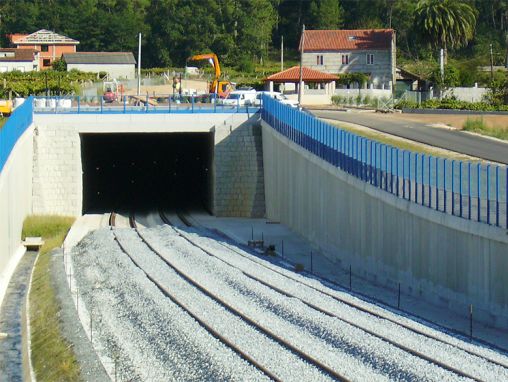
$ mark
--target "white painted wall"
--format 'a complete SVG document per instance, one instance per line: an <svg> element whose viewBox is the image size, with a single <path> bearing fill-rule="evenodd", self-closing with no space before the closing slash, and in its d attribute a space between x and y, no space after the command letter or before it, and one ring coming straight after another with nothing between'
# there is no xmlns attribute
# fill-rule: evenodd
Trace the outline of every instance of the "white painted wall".
<svg viewBox="0 0 508 382"><path fill-rule="evenodd" d="M34 130L33 126L28 128L15 145L8 160L0 174L0 307L9 280L19 260L24 253L24 247L20 245L21 241L21 234L23 222L26 216L31 213L32 203L32 164L33 136Z"/></svg>
<svg viewBox="0 0 508 382"><path fill-rule="evenodd" d="M36 71L38 70L37 62L33 62L21 61L17 62L11 61L1 61L0 59L0 73L6 72L17 71L23 72Z"/></svg>
<svg viewBox="0 0 508 382"><path fill-rule="evenodd" d="M345 173L291 142L263 122L263 144L265 191L267 217L274 221L280 221L316 244L338 268L348 269L351 263L354 273L391 288L395 291L400 281L404 292L438 305L446 305L459 314L466 315L469 303L474 305L476 320L504 328L508 327L508 238L504 230L441 213L394 196Z"/></svg>
<svg viewBox="0 0 508 382"><path fill-rule="evenodd" d="M67 70L69 71L73 69L76 69L80 71L87 72L97 73L102 72L106 72L113 78L119 79L122 78L127 79L131 79L135 78L135 64L67 64Z"/></svg>
<svg viewBox="0 0 508 382"><path fill-rule="evenodd" d="M470 102L479 102L483 101L483 98L488 94L489 90L488 88L472 87L453 87L455 88L450 88L444 91L443 94L444 97L455 97L459 100Z"/></svg>

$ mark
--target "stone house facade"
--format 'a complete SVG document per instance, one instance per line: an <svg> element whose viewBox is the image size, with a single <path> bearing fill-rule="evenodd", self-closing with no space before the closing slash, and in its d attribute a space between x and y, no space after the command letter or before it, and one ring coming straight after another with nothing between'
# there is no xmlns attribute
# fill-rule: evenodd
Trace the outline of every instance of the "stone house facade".
<svg viewBox="0 0 508 382"><path fill-rule="evenodd" d="M396 48L395 31L391 29L372 29L368 30L305 30L300 43L300 50L303 42L303 66L331 74L352 73L365 73L370 77L368 86L375 89L382 89L393 90L396 78Z"/></svg>

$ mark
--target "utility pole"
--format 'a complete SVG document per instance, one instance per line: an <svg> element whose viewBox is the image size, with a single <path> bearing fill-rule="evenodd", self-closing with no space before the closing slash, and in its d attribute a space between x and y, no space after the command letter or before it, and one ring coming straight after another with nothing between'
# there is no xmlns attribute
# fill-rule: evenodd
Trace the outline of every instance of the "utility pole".
<svg viewBox="0 0 508 382"><path fill-rule="evenodd" d="M493 58L493 48L491 43L490 45L490 75L491 83L493 80L494 72L493 65L494 67Z"/></svg>
<svg viewBox="0 0 508 382"><path fill-rule="evenodd" d="M284 40L282 35L281 38L281 49L280 47L281 51L281 71L283 71L284 65L283 63L284 59Z"/></svg>
<svg viewBox="0 0 508 382"><path fill-rule="evenodd" d="M299 77L298 98L298 102L300 108L301 106L303 86L303 68L302 64L303 60L304 45L305 39L305 26L303 23L302 28L302 33L300 51L300 70Z"/></svg>
<svg viewBox="0 0 508 382"><path fill-rule="evenodd" d="M141 39L142 35L143 34L139 33L138 46L138 72L137 70L138 77L137 92L137 96L140 96L141 77Z"/></svg>

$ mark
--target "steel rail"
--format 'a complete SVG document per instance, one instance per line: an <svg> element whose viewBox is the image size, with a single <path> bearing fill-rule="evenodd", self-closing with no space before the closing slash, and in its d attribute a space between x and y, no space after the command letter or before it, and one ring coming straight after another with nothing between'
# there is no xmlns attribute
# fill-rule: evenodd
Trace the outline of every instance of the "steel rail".
<svg viewBox="0 0 508 382"><path fill-rule="evenodd" d="M272 380L278 382L282 380L265 367L260 364L252 357L243 351L231 341L222 335L205 321L195 314L192 311L188 306L161 284L157 280L144 270L140 264L133 258L121 243L113 229L114 225L111 225L115 241L121 250L133 263L136 267L142 271L145 275L161 292L165 296L178 306L214 337L216 338L225 345L254 367L260 371ZM130 222L131 221L131 227L137 230L132 224L136 222L131 214Z"/></svg>
<svg viewBox="0 0 508 382"><path fill-rule="evenodd" d="M226 260L220 258L175 229L172 225L168 224L177 234L206 254L236 269L248 277L285 296L297 299L311 308L324 314L335 318L397 347L404 351L463 377L472 379L476 381L484 381L468 374L454 367L437 360L417 350L412 349L389 338L364 327L351 320L341 317L330 311L303 299L289 292L264 281L248 272L243 270ZM345 303L352 307L374 316L380 319L384 319L409 330L415 333L448 345L501 367L507 368L507 366L489 358L443 340L435 336L429 335L409 326L383 316L364 307L360 307L353 303L347 302ZM344 302L343 300L316 288L311 288L340 302ZM295 281L300 282L290 277L263 265L267 269L277 273ZM161 210L160 214L163 221L168 221L163 212ZM236 253L241 254L219 242L216 242ZM309 286L308 284L301 282L303 284ZM180 214L178 218L182 219ZM256 261L256 264L262 265ZM249 258L243 255L241 256Z"/></svg>
<svg viewBox="0 0 508 382"><path fill-rule="evenodd" d="M335 295L317 288L310 284L302 280L297 279L277 270L267 266L266 265L251 258L252 255L247 256L243 253L217 240L216 243L254 263L295 282L299 283L315 291L325 295L337 301L349 306L380 319L386 320L415 333L459 349L469 354L483 359L491 363L504 368L508 368L508 363L499 362L489 357L458 345L439 337L398 321L379 312L376 312L368 308L347 300ZM495 348L502 352L506 352L506 349L501 348L487 342L477 340L479 343L491 348ZM163 212L160 212L161 218L164 221L165 216ZM201 227L209 231L210 231L207 227ZM334 284L338 287L342 288L339 284ZM256 277L254 276L247 275L251 277ZM164 222L169 225L172 224Z"/></svg>
<svg viewBox="0 0 508 382"><path fill-rule="evenodd" d="M229 311L239 317L253 327L284 347L288 349L298 356L316 367L335 379L341 381L347 382L350 380L329 366L316 359L288 341L282 338L272 331L266 328L230 304L225 301L192 278L186 274L177 266L167 259L152 246L142 235L136 228L136 232L145 245L181 277L204 294L215 301Z"/></svg>

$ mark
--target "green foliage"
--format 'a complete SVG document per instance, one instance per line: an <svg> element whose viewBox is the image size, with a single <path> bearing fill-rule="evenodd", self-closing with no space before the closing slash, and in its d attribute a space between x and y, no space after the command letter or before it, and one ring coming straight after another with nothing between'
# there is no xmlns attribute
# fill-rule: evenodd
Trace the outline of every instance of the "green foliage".
<svg viewBox="0 0 508 382"><path fill-rule="evenodd" d="M51 70L40 72L17 72L17 71L2 73L0 75L0 97L8 97L9 93L19 96L25 97L31 95L42 95L46 93L46 89L52 94L77 94L79 91L79 86L80 82L93 80L97 78L95 73L85 73L76 71L64 72L60 72Z"/></svg>
<svg viewBox="0 0 508 382"><path fill-rule="evenodd" d="M441 77L440 67L436 67L433 72L431 77L431 81L439 87L441 88L454 87L460 85L460 73L458 68L450 64L445 66L444 74L444 78Z"/></svg>
<svg viewBox="0 0 508 382"><path fill-rule="evenodd" d="M476 10L468 4L460 0L419 0L416 10L416 20L418 29L426 40L433 46L437 48L455 48L465 46L473 37L476 24Z"/></svg>
<svg viewBox="0 0 508 382"><path fill-rule="evenodd" d="M340 78L338 82L339 84L344 85L359 84L357 85L362 86L367 83L369 79L369 75L364 73L343 73L339 74Z"/></svg>
<svg viewBox="0 0 508 382"><path fill-rule="evenodd" d="M440 100L436 99L426 100L420 104L410 101L403 100L398 102L394 107L398 109L408 108L419 109L446 109L461 110L484 111L508 111L508 105L495 105L485 102L470 102L462 101L451 98L444 98Z"/></svg>
<svg viewBox="0 0 508 382"><path fill-rule="evenodd" d="M463 130L470 131L491 136L504 140L508 140L508 126L500 127L491 127L485 124L482 118L468 118L463 126Z"/></svg>
<svg viewBox="0 0 508 382"><path fill-rule="evenodd" d="M504 72L496 72L489 86L489 92L487 96L487 100L494 105L502 105L508 103L508 75Z"/></svg>
<svg viewBox="0 0 508 382"><path fill-rule="evenodd" d="M339 0L313 0L310 5L310 9L311 23L310 27L314 29L337 29L341 28L343 21L343 16L342 18L343 11L340 5Z"/></svg>
<svg viewBox="0 0 508 382"><path fill-rule="evenodd" d="M37 262L34 267L29 309L31 328L31 341L32 361L35 374L38 381L77 381L81 380L79 364L70 345L62 334L60 320L60 308L53 285L50 266L51 257L50 252L53 248L58 247L62 244L66 234L73 223L74 218L58 216L30 216L24 221L22 236L41 236L45 242L42 248Z"/></svg>
<svg viewBox="0 0 508 382"><path fill-rule="evenodd" d="M66 62L62 59L58 59L52 62L52 69L59 72L64 72L67 70L67 66Z"/></svg>
<svg viewBox="0 0 508 382"><path fill-rule="evenodd" d="M255 66L251 59L249 59L249 57L244 56L238 63L238 70L239 70L246 73L253 73L255 70Z"/></svg>
<svg viewBox="0 0 508 382"><path fill-rule="evenodd" d="M222 66L237 68L242 57L249 57L257 66L279 56L280 41L284 36L285 56L296 58L302 23L309 29L340 28L346 29L369 28L392 28L396 30L398 55L396 64L426 78L430 76L436 62L437 48L444 47L449 49L459 70L461 85L484 81L483 73L477 73L473 65L489 65L491 43L493 47L493 58L496 65L504 63L506 48L505 34L508 30L506 16L508 5L506 0L479 1L475 0L295 0L160 0L53 0L49 2L41 0L0 1L0 34L4 47L8 42L6 36L11 33L30 33L43 28L80 40L79 51L129 51L137 54L138 32L143 33L143 68L183 67L187 58L194 53L214 52L219 55Z"/></svg>

